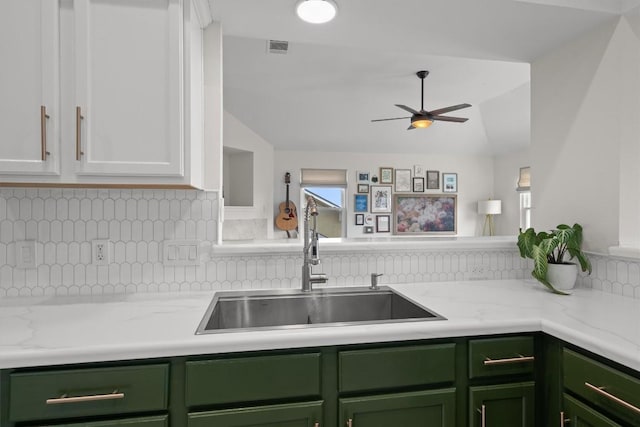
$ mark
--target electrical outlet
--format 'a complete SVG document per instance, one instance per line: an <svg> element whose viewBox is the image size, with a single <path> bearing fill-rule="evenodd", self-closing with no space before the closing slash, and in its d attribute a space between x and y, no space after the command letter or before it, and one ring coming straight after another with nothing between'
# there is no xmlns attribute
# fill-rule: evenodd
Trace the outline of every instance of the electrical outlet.
<svg viewBox="0 0 640 427"><path fill-rule="evenodd" d="M472 265L469 273L468 274L468 280L483 280L488 279L488 273L484 266L481 263L480 265L476 264L477 265Z"/></svg>
<svg viewBox="0 0 640 427"><path fill-rule="evenodd" d="M92 240L92 263L95 265L108 265L110 262L110 240Z"/></svg>

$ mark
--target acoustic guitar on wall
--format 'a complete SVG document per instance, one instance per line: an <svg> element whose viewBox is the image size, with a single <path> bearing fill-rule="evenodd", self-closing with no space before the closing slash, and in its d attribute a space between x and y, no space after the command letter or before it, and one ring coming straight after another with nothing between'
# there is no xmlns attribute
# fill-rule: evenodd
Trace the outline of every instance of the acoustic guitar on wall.
<svg viewBox="0 0 640 427"><path fill-rule="evenodd" d="M289 200L289 194L290 174L288 171L285 175L286 193L286 201L279 204L279 213L275 220L276 227L281 230L287 231L287 234L290 238L289 231L297 228L298 224L297 213L295 204Z"/></svg>

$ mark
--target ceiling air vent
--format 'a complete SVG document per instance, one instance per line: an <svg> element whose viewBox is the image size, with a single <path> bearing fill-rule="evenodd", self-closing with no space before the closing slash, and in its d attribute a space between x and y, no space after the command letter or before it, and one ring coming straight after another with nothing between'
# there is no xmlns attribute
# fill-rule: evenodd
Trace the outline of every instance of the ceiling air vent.
<svg viewBox="0 0 640 427"><path fill-rule="evenodd" d="M288 41L270 40L268 40L267 45L267 49L268 53L277 54L287 54L288 50Z"/></svg>

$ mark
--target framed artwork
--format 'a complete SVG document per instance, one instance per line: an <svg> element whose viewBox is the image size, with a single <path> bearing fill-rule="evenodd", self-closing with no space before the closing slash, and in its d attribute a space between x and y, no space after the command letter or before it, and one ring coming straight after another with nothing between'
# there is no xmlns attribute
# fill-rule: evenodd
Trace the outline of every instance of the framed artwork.
<svg viewBox="0 0 640 427"><path fill-rule="evenodd" d="M413 177L412 180L412 191L415 192L424 192L425 186L425 181L423 177Z"/></svg>
<svg viewBox="0 0 640 427"><path fill-rule="evenodd" d="M374 216L372 215L365 215L365 225L373 225L374 223Z"/></svg>
<svg viewBox="0 0 640 427"><path fill-rule="evenodd" d="M395 169L395 192L409 192L412 190L411 185L411 169Z"/></svg>
<svg viewBox="0 0 640 427"><path fill-rule="evenodd" d="M370 185L371 203L371 213L380 213L391 212L392 204L392 186L388 185Z"/></svg>
<svg viewBox="0 0 640 427"><path fill-rule="evenodd" d="M374 227L372 226L364 226L363 228L363 232L366 234L373 234L374 232Z"/></svg>
<svg viewBox="0 0 640 427"><path fill-rule="evenodd" d="M376 218L376 231L380 233L383 232L390 232L390 215L377 215Z"/></svg>
<svg viewBox="0 0 640 427"><path fill-rule="evenodd" d="M356 171L356 177L358 182L363 182L368 183L370 179L370 176L368 171Z"/></svg>
<svg viewBox="0 0 640 427"><path fill-rule="evenodd" d="M431 170L433 171L427 171L426 174L427 179L426 188L429 189L439 189L440 187L439 180L440 182L439 175L439 171L435 171Z"/></svg>
<svg viewBox="0 0 640 427"><path fill-rule="evenodd" d="M355 225L364 225L364 214L360 213L356 214L355 215Z"/></svg>
<svg viewBox="0 0 640 427"><path fill-rule="evenodd" d="M357 191L359 193L368 193L369 191L369 184L358 184Z"/></svg>
<svg viewBox="0 0 640 427"><path fill-rule="evenodd" d="M414 165L413 168L413 175L416 176L422 176L424 173L424 167L421 165Z"/></svg>
<svg viewBox="0 0 640 427"><path fill-rule="evenodd" d="M446 193L456 193L458 189L457 173L443 173L443 184L442 191Z"/></svg>
<svg viewBox="0 0 640 427"><path fill-rule="evenodd" d="M400 235L433 234L456 234L457 230L457 195L438 194L408 195L396 194L394 197L394 223L393 234Z"/></svg>
<svg viewBox="0 0 640 427"><path fill-rule="evenodd" d="M381 167L380 170L380 184L392 184L393 182L393 168L391 167Z"/></svg>
<svg viewBox="0 0 640 427"><path fill-rule="evenodd" d="M356 194L355 196L354 207L354 211L357 212L368 212L368 195L364 194Z"/></svg>

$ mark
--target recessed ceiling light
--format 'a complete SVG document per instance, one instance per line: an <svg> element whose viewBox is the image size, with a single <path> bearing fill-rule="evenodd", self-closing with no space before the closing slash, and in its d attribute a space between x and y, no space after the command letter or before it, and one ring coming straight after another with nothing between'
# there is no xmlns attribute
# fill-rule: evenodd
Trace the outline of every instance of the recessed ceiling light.
<svg viewBox="0 0 640 427"><path fill-rule="evenodd" d="M299 18L306 22L317 24L329 22L334 18L337 12L337 4L332 0L300 0L296 6L296 12Z"/></svg>

